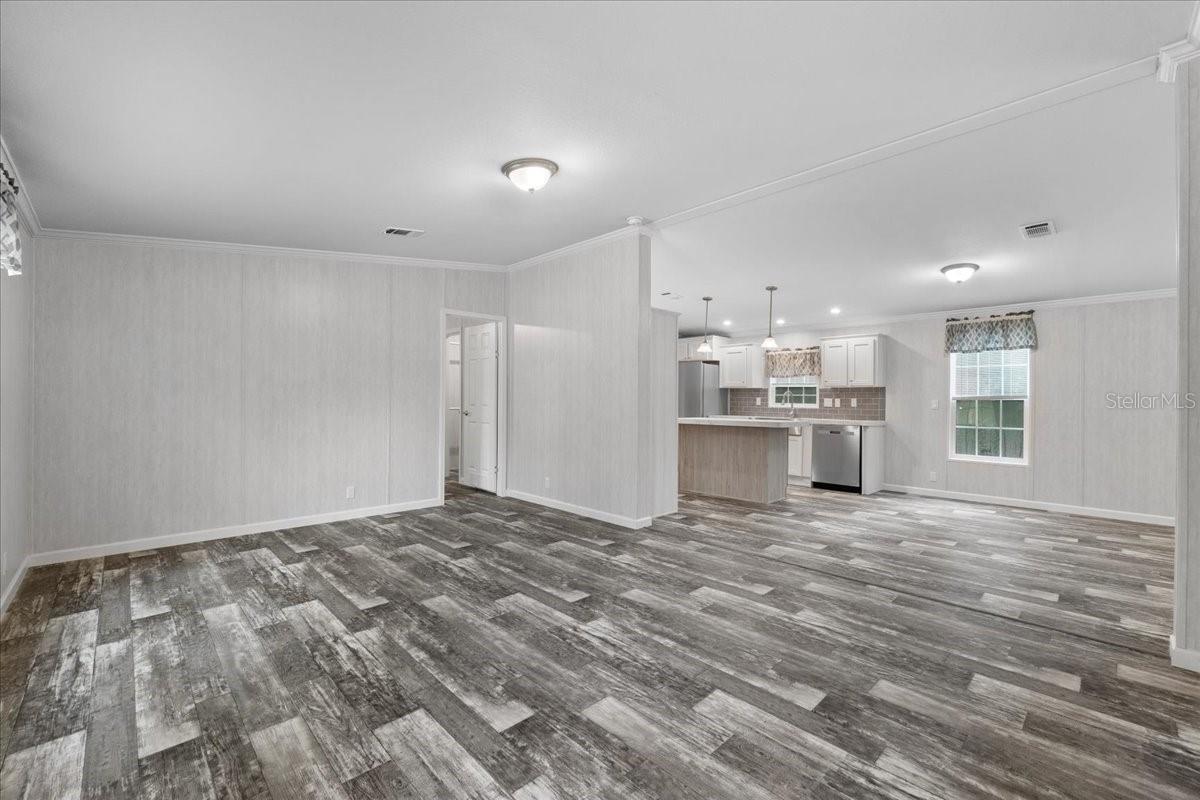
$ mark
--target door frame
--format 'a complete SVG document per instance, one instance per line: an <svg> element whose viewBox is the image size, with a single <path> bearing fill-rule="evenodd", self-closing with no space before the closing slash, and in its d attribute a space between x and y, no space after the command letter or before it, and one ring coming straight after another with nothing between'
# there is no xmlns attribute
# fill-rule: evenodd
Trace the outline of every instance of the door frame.
<svg viewBox="0 0 1200 800"><path fill-rule="evenodd" d="M506 316L443 307L440 314L439 361L439 382L437 394L439 398L437 471L439 504L445 504L446 444L446 378L448 355L447 345L448 319L451 315L480 321L497 323L497 470L496 493L498 497L507 497L507 451L508 393L507 386L508 328Z"/></svg>

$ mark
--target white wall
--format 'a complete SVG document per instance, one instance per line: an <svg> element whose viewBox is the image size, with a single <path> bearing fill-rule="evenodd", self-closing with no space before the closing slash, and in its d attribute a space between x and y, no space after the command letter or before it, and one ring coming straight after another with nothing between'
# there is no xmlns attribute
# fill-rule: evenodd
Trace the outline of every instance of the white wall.
<svg viewBox="0 0 1200 800"><path fill-rule="evenodd" d="M638 490L654 460L642 449L649 436L649 407L639 392L650 391L646 376L656 370L674 371L674 352L668 363L649 363L641 354L650 348L652 321L649 299L649 246L645 237L632 232L540 259L509 274L510 367L509 492L626 525L645 519L646 506Z"/></svg>
<svg viewBox="0 0 1200 800"><path fill-rule="evenodd" d="M0 273L0 556L0 596L6 604L22 561L33 551L34 540L31 534L32 450L33 411L32 396L33 319L34 285L38 275L34 253L38 246L26 235L22 243L24 271L21 276L10 276Z"/></svg>
<svg viewBox="0 0 1200 800"><path fill-rule="evenodd" d="M491 313L505 305L505 276L498 274L73 239L39 238L38 291L35 306L35 456L33 518L37 552L110 544L144 538L437 499L441 479L437 467L439 405L440 309L447 306Z"/></svg>
<svg viewBox="0 0 1200 800"><path fill-rule="evenodd" d="M886 404L887 436L885 481L893 485L1168 517L1174 514L1176 414L1168 409L1139 410L1106 408L1107 392L1154 394L1176 391L1176 300L1165 298L1040 308L1035 314L1040 344L1033 357L1031 446L1028 466L994 465L953 461L949 457L949 370L944 348L944 318L930 318L809 333L785 333L776 337L784 347L815 345L821 336L879 332L888 335Z"/></svg>

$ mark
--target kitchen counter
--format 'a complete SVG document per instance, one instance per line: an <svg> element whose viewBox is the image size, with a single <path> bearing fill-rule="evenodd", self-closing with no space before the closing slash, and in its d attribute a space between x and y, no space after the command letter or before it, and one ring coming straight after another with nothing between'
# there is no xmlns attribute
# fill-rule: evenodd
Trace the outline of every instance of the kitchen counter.
<svg viewBox="0 0 1200 800"><path fill-rule="evenodd" d="M793 421L785 419L771 419L747 417L723 416L710 416L708 417L683 417L678 419L679 425L696 425L730 427L785 428L792 427Z"/></svg>
<svg viewBox="0 0 1200 800"><path fill-rule="evenodd" d="M708 424L712 425L741 424L749 426L774 427L792 427L798 425L821 425L882 427L886 424L884 420L865 420L801 417L773 417L769 418L763 417L722 415L700 418L680 418L680 424Z"/></svg>

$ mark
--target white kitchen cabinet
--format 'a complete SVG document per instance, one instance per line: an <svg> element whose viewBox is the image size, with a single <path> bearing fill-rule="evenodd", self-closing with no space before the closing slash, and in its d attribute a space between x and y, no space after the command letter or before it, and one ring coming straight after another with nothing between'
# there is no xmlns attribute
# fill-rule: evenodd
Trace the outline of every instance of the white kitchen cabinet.
<svg viewBox="0 0 1200 800"><path fill-rule="evenodd" d="M720 388L762 388L766 387L764 354L760 346L753 344L740 344L720 348Z"/></svg>
<svg viewBox="0 0 1200 800"><path fill-rule="evenodd" d="M881 334L867 336L843 337L823 339L821 343L821 386L827 388L850 387L872 387L885 385L884 359L884 338Z"/></svg>
<svg viewBox="0 0 1200 800"><path fill-rule="evenodd" d="M789 436L788 465L789 478L796 479L811 479L812 439L810 426L805 425L792 429Z"/></svg>
<svg viewBox="0 0 1200 800"><path fill-rule="evenodd" d="M706 337L690 337L677 340L677 361L714 361L719 360L719 352L722 346L728 343L728 337L711 335L709 339L714 352L707 354L699 353L697 349Z"/></svg>

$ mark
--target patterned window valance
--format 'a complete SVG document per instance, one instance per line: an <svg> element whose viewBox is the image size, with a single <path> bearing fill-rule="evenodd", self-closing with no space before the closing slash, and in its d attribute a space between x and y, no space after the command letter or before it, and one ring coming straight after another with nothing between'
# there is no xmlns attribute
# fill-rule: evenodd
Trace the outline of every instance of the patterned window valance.
<svg viewBox="0 0 1200 800"><path fill-rule="evenodd" d="M964 353L1029 348L1036 349L1038 342L1032 311L993 316L988 318L960 319L946 319L945 353Z"/></svg>
<svg viewBox="0 0 1200 800"><path fill-rule="evenodd" d="M9 171L4 165L0 163L0 266L10 276L21 274L22 268L21 235L16 210L16 195L19 191L14 179Z"/></svg>
<svg viewBox="0 0 1200 800"><path fill-rule="evenodd" d="M766 368L768 377L786 377L819 376L821 366L820 347L769 351L766 355Z"/></svg>

